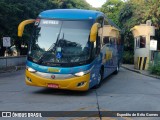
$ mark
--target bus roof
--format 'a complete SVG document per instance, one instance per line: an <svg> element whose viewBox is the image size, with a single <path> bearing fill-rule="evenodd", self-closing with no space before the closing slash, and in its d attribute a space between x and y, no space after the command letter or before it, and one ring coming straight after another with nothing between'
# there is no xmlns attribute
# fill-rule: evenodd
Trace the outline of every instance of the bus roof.
<svg viewBox="0 0 160 120"><path fill-rule="evenodd" d="M75 9L53 9L51 10L47 10L40 13L39 16L41 18L56 19L61 19L76 20L85 20L90 19L94 20L99 17L102 16L104 16L107 20L109 24L115 27L120 30L120 28L109 19L106 17L104 13L97 11L91 10Z"/></svg>
<svg viewBox="0 0 160 120"><path fill-rule="evenodd" d="M101 12L90 10L74 9L53 9L51 10L47 10L40 13L39 16L41 18L47 18L62 19L70 19L75 20L80 19L78 20L85 19L95 19L100 16L104 16L105 15Z"/></svg>

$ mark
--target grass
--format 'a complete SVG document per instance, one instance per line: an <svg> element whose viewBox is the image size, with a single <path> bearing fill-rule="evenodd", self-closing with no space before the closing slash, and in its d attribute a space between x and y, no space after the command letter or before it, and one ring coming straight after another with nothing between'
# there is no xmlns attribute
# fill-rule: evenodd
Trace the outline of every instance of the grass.
<svg viewBox="0 0 160 120"><path fill-rule="evenodd" d="M159 75L160 77L160 61L154 64L152 63L149 64L149 70L151 73L152 74Z"/></svg>

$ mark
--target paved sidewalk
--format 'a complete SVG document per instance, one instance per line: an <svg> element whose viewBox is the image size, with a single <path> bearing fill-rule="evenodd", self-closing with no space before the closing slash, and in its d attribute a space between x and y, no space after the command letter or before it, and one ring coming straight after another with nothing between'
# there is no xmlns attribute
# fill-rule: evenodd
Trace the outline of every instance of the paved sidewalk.
<svg viewBox="0 0 160 120"><path fill-rule="evenodd" d="M123 64L120 66L131 71L136 72L140 74L144 74L143 75L155 78L160 79L160 76L154 75L152 74L148 71L144 70L140 70L134 69L134 65L127 64Z"/></svg>
<svg viewBox="0 0 160 120"><path fill-rule="evenodd" d="M13 67L0 68L0 73L12 72L20 70L25 69L25 66L11 66Z"/></svg>

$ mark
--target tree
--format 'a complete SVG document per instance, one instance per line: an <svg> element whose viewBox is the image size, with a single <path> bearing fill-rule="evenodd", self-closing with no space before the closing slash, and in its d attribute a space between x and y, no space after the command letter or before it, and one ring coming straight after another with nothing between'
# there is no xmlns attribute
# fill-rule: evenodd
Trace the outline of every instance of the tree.
<svg viewBox="0 0 160 120"><path fill-rule="evenodd" d="M91 6L84 0L51 0L51 2L57 5L58 5L59 8L64 9L70 8L83 9L91 9Z"/></svg>
<svg viewBox="0 0 160 120"><path fill-rule="evenodd" d="M106 14L106 16L119 26L120 25L119 22L118 17L119 19L119 13L122 8L124 4L125 3L121 0L107 0L107 1L102 7L100 10L104 13Z"/></svg>
<svg viewBox="0 0 160 120"><path fill-rule="evenodd" d="M2 38L4 36L10 36L12 40L12 45L15 45L19 47L20 50L21 48L21 44L27 44L29 39L30 39L30 35L32 30L32 27L26 27L27 29L25 30L23 38L20 40L18 40L17 33L17 28L19 23L24 20L27 19L33 18L34 20L38 15L39 13L45 10L51 9L64 8L62 9L71 8L90 9L91 9L91 6L84 0L1 0L0 3L0 32L0 38ZM5 49L1 49L0 56L4 55L3 54ZM2 44L2 40L1 39L0 44L1 48L3 48ZM27 32L28 31L30 32Z"/></svg>
<svg viewBox="0 0 160 120"><path fill-rule="evenodd" d="M26 19L32 18L36 18L39 13L40 12L45 9L50 8L56 8L56 5L54 4L49 4L51 3L47 0L20 0L22 1L16 0L1 0L0 3L0 11L4 11L0 13L0 28L1 34L0 32L0 37L5 36L10 36L12 40L12 45L21 46L21 42L23 41L19 41L17 37L17 30L18 24L22 21ZM26 33L24 39L29 39L29 33ZM1 54L2 56L4 52L4 48L1 52ZM1 48L3 48L2 45L2 40L1 43ZM29 31L31 31L30 27L29 29L28 27ZM25 42L26 44L28 43L26 42Z"/></svg>

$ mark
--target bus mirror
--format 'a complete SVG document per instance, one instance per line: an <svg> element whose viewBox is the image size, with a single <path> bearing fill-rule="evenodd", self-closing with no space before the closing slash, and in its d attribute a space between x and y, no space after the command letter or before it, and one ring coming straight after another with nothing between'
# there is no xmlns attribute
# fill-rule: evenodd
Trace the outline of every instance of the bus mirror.
<svg viewBox="0 0 160 120"><path fill-rule="evenodd" d="M25 20L20 23L18 27L18 37L22 37L24 29L24 27L28 24L34 23L36 21L33 19L28 19L30 20Z"/></svg>
<svg viewBox="0 0 160 120"><path fill-rule="evenodd" d="M97 37L98 30L99 26L99 23L95 23L95 25L94 23L91 29L90 36L90 42L95 42Z"/></svg>

